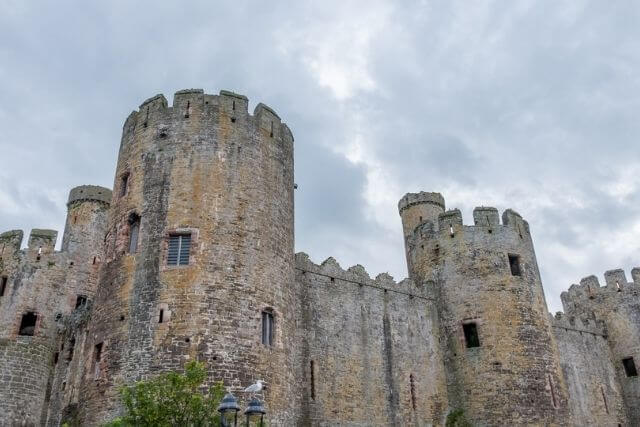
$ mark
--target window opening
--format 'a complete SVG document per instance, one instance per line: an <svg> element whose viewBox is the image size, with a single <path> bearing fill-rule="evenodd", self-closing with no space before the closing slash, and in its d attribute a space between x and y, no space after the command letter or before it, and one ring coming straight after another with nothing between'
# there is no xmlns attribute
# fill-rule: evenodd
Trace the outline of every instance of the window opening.
<svg viewBox="0 0 640 427"><path fill-rule="evenodd" d="M100 365L102 356L103 343L99 343L95 345L94 350L94 379L99 379L101 375L101 369Z"/></svg>
<svg viewBox="0 0 640 427"><path fill-rule="evenodd" d="M73 358L76 341L74 336L70 341L70 345L68 350L67 361L71 361Z"/></svg>
<svg viewBox="0 0 640 427"><path fill-rule="evenodd" d="M73 224L76 224L77 220L77 215L74 215L73 220Z"/></svg>
<svg viewBox="0 0 640 427"><path fill-rule="evenodd" d="M453 237L454 235L454 231L452 225L453 224L449 224L450 232L450 236Z"/></svg>
<svg viewBox="0 0 640 427"><path fill-rule="evenodd" d="M466 347L469 348L480 347L480 342L477 329L477 323L467 323L463 325L463 330L465 339Z"/></svg>
<svg viewBox="0 0 640 427"><path fill-rule="evenodd" d="M618 280L617 282L616 280L616 284L617 292L621 292L621 290L622 290L620 285Z"/></svg>
<svg viewBox="0 0 640 427"><path fill-rule="evenodd" d="M36 260L36 261L40 261L42 252L42 248L41 245L38 249Z"/></svg>
<svg viewBox="0 0 640 427"><path fill-rule="evenodd" d="M131 214L129 221L129 228L130 226L129 233L129 253L137 253L137 247L139 234L140 224L140 217L135 214Z"/></svg>
<svg viewBox="0 0 640 427"><path fill-rule="evenodd" d="M520 258L518 255L510 254L509 253L508 257L511 273L514 276L521 276Z"/></svg>
<svg viewBox="0 0 640 427"><path fill-rule="evenodd" d="M86 305L87 301L87 297L83 295L78 295L76 301L75 309L77 309L81 307L82 306Z"/></svg>
<svg viewBox="0 0 640 427"><path fill-rule="evenodd" d="M190 101L188 101L187 104L185 113L184 117L187 118L189 118L190 114Z"/></svg>
<svg viewBox="0 0 640 427"><path fill-rule="evenodd" d="M605 392L603 387L601 384L601 388L600 386L602 396L605 409L606 414L610 414L609 413L608 405Z"/></svg>
<svg viewBox="0 0 640 427"><path fill-rule="evenodd" d="M554 408L557 408L557 403L554 385L553 380L550 374L548 374L547 377L548 382L552 400L552 404Z"/></svg>
<svg viewBox="0 0 640 427"><path fill-rule="evenodd" d="M262 344L269 346L273 346L273 338L274 318L273 313L269 311L262 311Z"/></svg>
<svg viewBox="0 0 640 427"><path fill-rule="evenodd" d="M416 402L415 387L414 378L413 374L410 374L410 390L411 398L412 408L415 412L416 408Z"/></svg>
<svg viewBox="0 0 640 427"><path fill-rule="evenodd" d="M314 366L314 362L312 359L310 362L310 381L311 395L311 399L315 401L315 379Z"/></svg>
<svg viewBox="0 0 640 427"><path fill-rule="evenodd" d="M54 357L53 362L55 366L58 362L59 357L59 353L57 351L54 355Z"/></svg>
<svg viewBox="0 0 640 427"><path fill-rule="evenodd" d="M8 277L4 276L0 279L0 297L3 296L4 296L6 290L8 279Z"/></svg>
<svg viewBox="0 0 640 427"><path fill-rule="evenodd" d="M271 121L270 130L270 137L273 137L274 135L274 128L273 121Z"/></svg>
<svg viewBox="0 0 640 427"><path fill-rule="evenodd" d="M232 108L235 112L236 106L236 105L235 101L232 101Z"/></svg>
<svg viewBox="0 0 640 427"><path fill-rule="evenodd" d="M191 234L174 234L169 236L169 242L167 262L168 265L188 265L189 261L191 238Z"/></svg>
<svg viewBox="0 0 640 427"><path fill-rule="evenodd" d="M163 323L164 319L164 309L160 309L159 313L158 322L159 323Z"/></svg>
<svg viewBox="0 0 640 427"><path fill-rule="evenodd" d="M93 258L92 264L95 265L96 263L97 258L95 255Z"/></svg>
<svg viewBox="0 0 640 427"><path fill-rule="evenodd" d="M126 195L128 190L128 185L129 173L125 173L121 178L120 193L120 197L122 197Z"/></svg>
<svg viewBox="0 0 640 427"><path fill-rule="evenodd" d="M37 314L33 312L26 312L22 317L19 331L19 335L26 336L34 336L35 328L37 320Z"/></svg>
<svg viewBox="0 0 640 427"><path fill-rule="evenodd" d="M638 375L635 363L633 357L629 357L622 360L622 361L625 371L627 377L634 377L638 376Z"/></svg>

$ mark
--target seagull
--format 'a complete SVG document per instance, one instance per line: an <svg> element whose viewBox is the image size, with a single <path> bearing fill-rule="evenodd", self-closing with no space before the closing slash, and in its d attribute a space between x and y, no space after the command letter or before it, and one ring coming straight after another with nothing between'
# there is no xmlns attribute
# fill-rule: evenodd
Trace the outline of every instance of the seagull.
<svg viewBox="0 0 640 427"><path fill-rule="evenodd" d="M256 383L251 385L246 388L245 388L244 392L253 394L259 392L263 389L263 381L261 380L257 380Z"/></svg>

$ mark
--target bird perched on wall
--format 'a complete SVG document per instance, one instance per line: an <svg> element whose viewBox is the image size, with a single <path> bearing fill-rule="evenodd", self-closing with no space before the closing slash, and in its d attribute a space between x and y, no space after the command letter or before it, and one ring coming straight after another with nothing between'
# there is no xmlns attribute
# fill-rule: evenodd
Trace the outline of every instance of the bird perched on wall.
<svg viewBox="0 0 640 427"><path fill-rule="evenodd" d="M244 392L254 394L259 392L263 390L264 386L262 380L257 380L256 383L251 385L246 388L245 388Z"/></svg>

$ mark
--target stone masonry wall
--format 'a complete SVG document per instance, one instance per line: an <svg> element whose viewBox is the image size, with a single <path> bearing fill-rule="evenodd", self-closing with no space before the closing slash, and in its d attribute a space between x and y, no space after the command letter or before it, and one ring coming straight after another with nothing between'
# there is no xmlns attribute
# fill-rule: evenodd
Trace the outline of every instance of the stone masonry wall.
<svg viewBox="0 0 640 427"><path fill-rule="evenodd" d="M627 282L624 270L612 270L605 273L606 286L600 286L598 279L594 275L582 279L579 285L572 285L567 292L561 294L564 310L567 316L573 316L585 320L594 321L598 320L605 323L607 339L611 352L612 362L618 382L621 386L627 412L628 425L633 426L640 425L640 376L627 377L621 360L632 357L636 366L640 370L640 268L634 268L631 273L634 282Z"/></svg>
<svg viewBox="0 0 640 427"><path fill-rule="evenodd" d="M558 348L563 372L566 380L569 393L569 408L571 425L580 426L608 426L627 425L625 409L621 388L617 378L607 337L603 323L580 319L558 313L551 321Z"/></svg>
<svg viewBox="0 0 640 427"><path fill-rule="evenodd" d="M217 95L204 94L202 90L184 90L176 93L171 107L161 94L146 101L125 122L114 184L114 192L106 239L106 257L100 275L97 298L89 325L84 354L89 355L89 367L93 380L82 382L80 418L85 425L106 421L120 413L117 386L168 370L181 370L187 360L199 359L207 363L210 383L221 379L236 392L261 378L268 384L263 396L269 411L271 425L287 425L297 418L296 384L292 374L293 288L293 136L274 111L260 103L250 115L247 97L224 91ZM167 266L167 244L172 233L191 234L191 247L188 266ZM265 309L274 315L276 328L273 346L261 344L261 318ZM140 219L138 246L133 252L129 246L132 220ZM98 360L97 345L103 347ZM163 322L158 318L163 309Z"/></svg>
<svg viewBox="0 0 640 427"><path fill-rule="evenodd" d="M562 425L567 419L567 392L555 344L528 225L518 214L510 210L504 212L502 225L496 208L481 207L474 210L474 226L465 226L458 210L422 216L422 221L407 239L412 279L424 281L435 290L442 334L446 343L444 361L448 376L450 405L454 408L462 408L474 425L514 425L539 424ZM479 338L479 346L467 346L464 330L474 324ZM401 218L420 205L406 203L407 196L400 201ZM509 256L517 256L519 275L511 272ZM419 193L412 198L426 197L429 202L433 197L432 193Z"/></svg>
<svg viewBox="0 0 640 427"><path fill-rule="evenodd" d="M360 265L343 270L332 257L319 265L311 263L306 254L300 253L296 255L296 285L299 303L296 316L296 338L300 352L296 376L302 380L302 425L333 426L409 425L416 426L442 425L447 410L446 385L440 342L436 333L438 329L437 311L432 297L426 288L407 280L396 284L389 275L381 274L373 281Z"/></svg>

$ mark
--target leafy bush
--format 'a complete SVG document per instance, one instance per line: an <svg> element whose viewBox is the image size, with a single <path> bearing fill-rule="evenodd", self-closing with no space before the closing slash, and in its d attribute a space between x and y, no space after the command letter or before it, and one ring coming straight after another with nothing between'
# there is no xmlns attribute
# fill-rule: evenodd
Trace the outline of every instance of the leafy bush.
<svg viewBox="0 0 640 427"><path fill-rule="evenodd" d="M109 423L104 427L153 426L165 427L182 426L186 427L195 426L202 427L219 425L219 414L217 408L224 394L223 382L218 382L208 390L203 391L202 385L208 376L204 364L196 361L186 363L184 374L169 372L145 381L139 381L131 386L124 386L119 390L121 398L126 410L125 414Z"/></svg>
<svg viewBox="0 0 640 427"><path fill-rule="evenodd" d="M463 409L456 409L447 415L445 427L472 427L472 424L467 420Z"/></svg>

